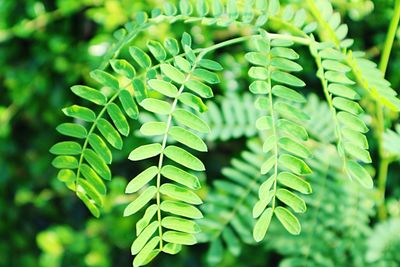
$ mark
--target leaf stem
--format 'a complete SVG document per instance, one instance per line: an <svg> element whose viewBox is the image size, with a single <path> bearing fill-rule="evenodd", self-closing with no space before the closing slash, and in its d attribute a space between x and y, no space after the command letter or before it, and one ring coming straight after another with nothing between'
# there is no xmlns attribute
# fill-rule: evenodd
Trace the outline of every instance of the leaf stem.
<svg viewBox="0 0 400 267"><path fill-rule="evenodd" d="M396 33L397 27L399 23L400 17L400 0L396 0L395 4L394 13L390 23L383 51L381 57L379 65L379 68L385 76L392 48Z"/></svg>

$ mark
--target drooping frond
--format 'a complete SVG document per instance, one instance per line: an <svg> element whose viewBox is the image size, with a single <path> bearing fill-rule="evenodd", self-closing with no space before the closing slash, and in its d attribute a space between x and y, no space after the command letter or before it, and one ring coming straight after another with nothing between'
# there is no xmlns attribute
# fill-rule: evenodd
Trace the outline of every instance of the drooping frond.
<svg viewBox="0 0 400 267"><path fill-rule="evenodd" d="M98 89L82 85L78 85L71 88L72 92L81 98L101 107L97 114L90 108L78 105L73 105L62 110L65 115L74 119L74 123L61 123L56 130L65 136L75 138L81 141L63 141L56 144L49 151L58 156L52 161L55 167L61 169L58 174L58 178L77 194L94 216L99 217L101 208L103 204L103 197L106 193L106 187L103 180L110 180L112 175L108 166L112 161L112 154L110 148L121 149L123 144L121 135L126 136L131 132L126 116L136 120L138 116L138 108L129 89L130 84L129 80L136 76L136 70L128 61L115 59L110 62L114 72L119 78L108 72L100 70L91 71L91 77L102 86ZM121 84L120 79L125 80L125 84ZM136 97L139 92L135 92Z"/></svg>
<svg viewBox="0 0 400 267"><path fill-rule="evenodd" d="M279 266L299 266L303 267L314 266L349 266L349 262L354 266L367 266L363 256L366 249L364 241L370 234L371 230L369 225L373 202L371 200L372 192L364 190L356 183L348 184L346 175L343 171L342 162L338 156L337 151L321 145L315 151L315 158L307 160L314 171L308 178L313 187L313 194L304 197L308 207L307 213L302 216L302 234L298 236L289 235L277 227L271 226L270 240L267 244L268 248L276 251L286 258L280 262Z"/></svg>
<svg viewBox="0 0 400 267"><path fill-rule="evenodd" d="M188 171L205 171L204 165L189 149L194 151L207 152L207 146L198 134L210 132L209 125L196 114L201 98L209 98L213 96L213 90L206 84L214 84L219 82L218 76L214 73L216 64L211 61L203 59L204 53L196 55L191 48L191 38L188 34L184 34L181 42L185 52L185 57L179 56L177 47L173 52L174 65L165 62L166 52L162 45L155 42L150 50L156 59L160 61L160 72L153 75L146 82L151 89L163 96L165 100L153 97L144 98L139 105L149 112L160 115L161 121L150 121L143 124L140 130L143 135L150 136L162 136L161 142L155 142L137 147L129 154L129 159L135 161L158 157L158 164L148 168L131 180L126 189L126 193L139 193L137 198L127 206L124 212L124 216L132 215L146 208L143 218L137 224L137 239L133 242L131 251L135 258L133 262L134 266L141 266L146 264L150 261L160 252L175 254L179 252L182 245L192 245L197 242L195 235L199 230L199 226L192 220L202 218L202 213L195 205L201 204L202 200L192 191L200 188L199 179ZM175 141L177 145L168 145L171 139ZM155 203L150 205L154 198Z"/></svg>
<svg viewBox="0 0 400 267"><path fill-rule="evenodd" d="M348 26L341 22L340 14L338 12L334 12L332 5L329 0L320 0L316 1L312 0L307 0L310 11L317 21L319 26L320 37L325 41L330 42L338 49L344 48L347 50L339 51L343 53L342 59L350 68L358 84L374 99L379 103L395 111L400 111L400 101L397 97L397 92L390 87L390 83L385 79L383 74L378 69L375 63L365 58L365 54L361 52L354 52L349 49L353 43L353 40L346 38L348 31Z"/></svg>
<svg viewBox="0 0 400 267"><path fill-rule="evenodd" d="M263 153L270 153L269 157L264 161L260 169L261 173L270 177L262 183L259 189L259 199L253 209L253 217L258 219L253 231L253 235L256 241L261 241L265 236L272 218L274 214L290 234L299 234L302 229L297 218L288 208L298 213L302 213L306 211L305 201L291 190L306 194L312 193L309 185L301 176L306 175L312 172L304 160L312 154L303 143L309 138L307 132L301 124L309 118L301 109L295 107L292 103L304 103L306 99L291 87L302 87L306 84L291 73L299 71L303 68L293 61L300 56L289 46L294 45L292 41L277 39L271 40L268 33L262 32L259 37L252 40L257 51L246 53L246 59L255 66L251 67L249 71L249 76L254 79L249 88L252 93L262 95L257 98L255 105L258 109L267 111L268 115L260 117L255 124L259 131L267 131L267 138L263 145Z"/></svg>
<svg viewBox="0 0 400 267"><path fill-rule="evenodd" d="M335 128L337 147L340 156L343 160L345 170L349 177L356 180L364 186L368 188L373 188L373 182L371 176L359 162L367 163L371 163L371 158L368 151L368 142L365 134L368 129L361 117L363 110L357 101L361 98L356 91L351 87L356 83L345 74L351 70L344 62L344 55L326 43L317 44L317 42L310 45L311 54L315 57L318 68L317 74L321 82L324 93L328 103Z"/></svg>

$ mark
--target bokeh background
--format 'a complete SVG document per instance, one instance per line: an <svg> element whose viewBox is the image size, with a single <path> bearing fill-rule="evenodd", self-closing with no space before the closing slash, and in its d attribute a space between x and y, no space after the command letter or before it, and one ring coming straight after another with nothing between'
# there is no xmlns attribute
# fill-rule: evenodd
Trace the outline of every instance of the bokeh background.
<svg viewBox="0 0 400 267"><path fill-rule="evenodd" d="M0 0L0 266L8 267L109 266L132 266L129 248L133 238L132 232L136 218L122 218L122 212L129 199L124 196L124 186L137 170L125 158L138 141L133 138L127 140L122 151L115 152L112 170L115 177L108 185L109 193L101 219L92 218L81 202L56 177L56 171L51 165L52 156L47 150L61 138L55 130L56 125L69 120L61 113L61 108L80 101L69 90L70 86L81 83L91 84L88 73L99 65L110 43L114 31L135 17L137 11L149 11L153 8L162 7L164 0ZM381 52L386 30L392 16L394 1L386 0L332 0L334 5L349 26L349 36L355 39L355 48L367 51L367 56L377 61ZM278 248L271 248L269 253L264 252L256 262L253 258L256 251L250 247L237 259L228 257L221 266L275 266L283 257ZM153 266L204 266L204 256L207 246L200 245L173 257L166 256L155 262ZM390 227L399 228L400 204L399 170L394 167L389 174L387 204L392 221ZM235 140L218 146L218 152L205 163L214 174L244 147L243 140ZM220 91L228 91L240 86L246 75L246 70L241 70L239 58L244 58L240 51L234 57L222 51L219 57L233 68L224 76L238 82L222 82ZM394 88L400 90L400 31L398 30L387 75ZM164 24L135 39L135 45L144 46L147 38L160 38L181 34L186 29L183 24L173 28ZM208 32L198 27L189 30L197 39L205 43L210 42ZM373 219L368 226L370 231L379 237L384 235L389 226L375 225ZM378 258L389 257L395 265L381 266L400 266L400 261L396 262L395 253L383 249ZM364 236L365 243L360 254L368 253L367 243L374 235ZM399 237L389 245L400 247ZM375 209L372 205L368 212L374 216ZM336 237L336 242L344 242L344 237ZM315 70L308 69L305 61L305 73ZM333 224L341 222L332 217ZM290 1L300 5L302 1ZM399 236L400 231L392 230Z"/></svg>

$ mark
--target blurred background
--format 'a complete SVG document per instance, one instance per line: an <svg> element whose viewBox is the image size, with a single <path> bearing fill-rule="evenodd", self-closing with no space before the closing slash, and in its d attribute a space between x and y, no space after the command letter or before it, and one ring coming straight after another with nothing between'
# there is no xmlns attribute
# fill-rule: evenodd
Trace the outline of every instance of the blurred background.
<svg viewBox="0 0 400 267"><path fill-rule="evenodd" d="M112 170L115 177L108 185L109 193L102 217L98 220L92 217L81 202L56 177L56 171L51 165L52 156L47 150L61 138L55 130L56 125L69 120L61 113L61 108L80 101L69 89L74 84L91 84L88 73L99 65L111 42L113 32L135 17L137 11L149 11L153 8L162 7L165 0L0 0L0 266L22 267L95 266L131 266L130 245L133 239L134 217L122 218L122 212L129 199L124 198L124 189L127 182L137 172L132 164L125 159L137 140L127 140L122 151L115 152ZM355 39L355 48L366 51L369 58L379 59L386 30L392 16L394 1L386 0L332 0L334 5L349 26L349 36ZM375 242L385 235L387 229L392 229L391 235L399 235L400 195L398 176L399 170L396 166L389 173L387 204L391 219L382 226L368 221L364 226L368 228L359 252L364 257L368 252L369 242ZM227 258L220 266L275 266L285 256L279 247L266 247L257 262L249 261L254 253L254 248L248 247L240 258ZM221 82L221 92L247 89L240 86L245 82L247 70L240 67L244 54L239 51L233 56L221 50L219 58L232 68L223 75L234 82ZM165 256L155 262L153 266L205 266L204 257L207 245L199 245L194 248L185 250L176 257ZM218 146L218 153L206 161L211 173L217 175L221 165L225 165L244 147L243 140L232 140ZM387 76L394 89L400 89L400 51L399 47L400 33L398 29ZM385 246L400 248L400 237L379 245L380 252L371 256L381 258L389 257L391 261L380 266L400 266L399 256L393 251L388 251ZM167 36L177 36L185 30L185 25L180 24L172 30L170 26L164 24L145 33L151 38L162 39ZM199 42L210 42L211 35L199 27L187 29ZM338 252L327 251L328 263L315 266L343 266L334 264ZM145 46L146 36L141 35L134 41L137 46ZM314 71L312 63L304 62L305 72ZM368 216L374 217L375 208L371 205L368 209ZM334 242L343 242L344 237L334 236ZM332 216L333 224L340 224L340 218ZM289 1L299 5L303 1ZM378 250L372 245L374 253Z"/></svg>

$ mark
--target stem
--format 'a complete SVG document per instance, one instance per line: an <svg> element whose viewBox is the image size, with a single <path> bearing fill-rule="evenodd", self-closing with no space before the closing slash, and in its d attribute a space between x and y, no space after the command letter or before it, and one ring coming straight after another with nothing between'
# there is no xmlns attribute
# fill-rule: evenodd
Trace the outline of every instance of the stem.
<svg viewBox="0 0 400 267"><path fill-rule="evenodd" d="M340 41L337 37L334 31L330 26L324 19L321 15L317 7L314 2L314 0L307 0L307 3L309 7L309 9L311 13L315 18L317 20L318 24L322 26L323 30L322 32L320 29L320 36L328 35L330 40L334 43L336 47L339 47L340 43Z"/></svg>
<svg viewBox="0 0 400 267"><path fill-rule="evenodd" d="M382 157L380 163L379 167L378 180L378 186L380 201L379 199L378 210L378 217L380 221L384 221L387 217L387 213L385 203L385 193L387 177L388 169L390 163L390 159L386 157Z"/></svg>
<svg viewBox="0 0 400 267"><path fill-rule="evenodd" d="M380 199L378 207L378 218L382 221L386 219L387 215L385 204L385 193L387 178L388 169L390 164L390 158L389 160L385 154L383 143L383 134L385 130L384 117L384 111L381 103L377 101L376 104L376 131L378 142L380 162L379 164L378 183L378 187ZM379 68L383 74L385 76L394 40L397 27L399 22L400 16L400 0L396 0L395 5L394 11L394 15L390 23L384 47L379 64Z"/></svg>
<svg viewBox="0 0 400 267"><path fill-rule="evenodd" d="M272 125L273 135L275 136L274 153L275 158L274 169L274 181L273 188L274 194L273 192L272 206L272 210L274 211L276 204L276 197L277 185L278 165L278 138L277 134L275 117L273 105L273 101L271 85L271 75L270 66L268 69L268 84L270 113L272 120Z"/></svg>
<svg viewBox="0 0 400 267"><path fill-rule="evenodd" d="M387 69L389 59L393 44L397 28L400 18L400 0L396 0L395 4L394 13L394 14L391 20L386 39L379 65L379 69L381 70L384 75Z"/></svg>

